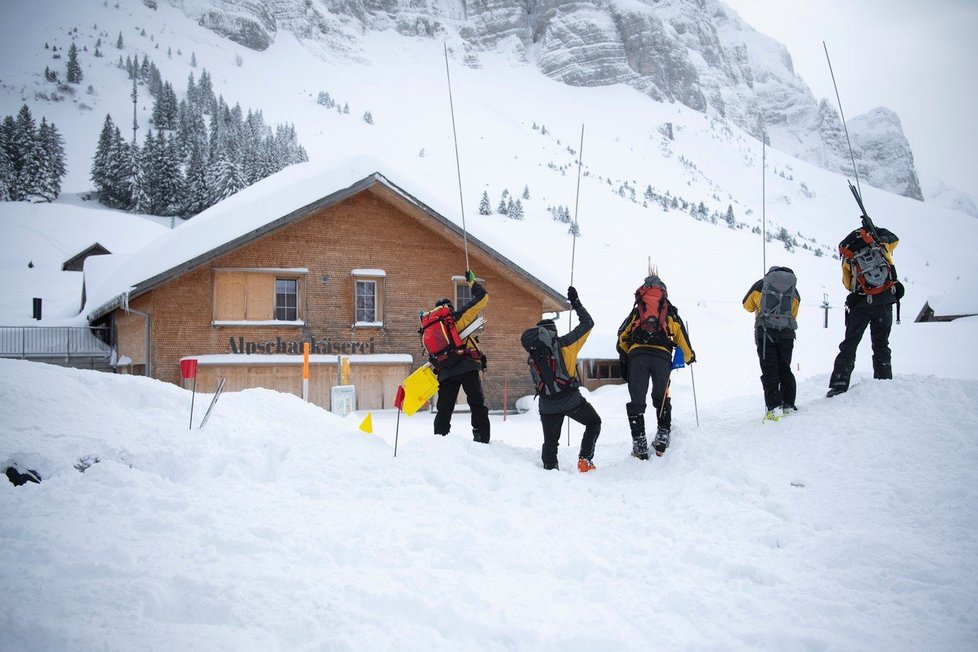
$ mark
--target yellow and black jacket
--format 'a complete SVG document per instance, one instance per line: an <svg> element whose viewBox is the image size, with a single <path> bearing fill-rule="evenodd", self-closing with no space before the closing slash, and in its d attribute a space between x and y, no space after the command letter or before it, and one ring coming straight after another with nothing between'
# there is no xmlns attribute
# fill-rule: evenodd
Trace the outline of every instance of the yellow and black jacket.
<svg viewBox="0 0 978 652"><path fill-rule="evenodd" d="M476 338L473 334L463 340L467 352L458 363L447 368L438 370L437 376L440 381L452 377L471 371L477 371L485 368L485 357L478 348ZM488 294L482 285L475 281L470 282L472 298L466 305L453 312L457 331L461 333L485 308L488 302Z"/></svg>
<svg viewBox="0 0 978 652"><path fill-rule="evenodd" d="M569 387L574 390L554 397L541 393L539 400L539 414L555 414L565 412L573 408L584 400L578 389L581 383L577 375L577 360L580 351L592 331L594 324L593 318L579 302L574 308L580 323L567 334L557 338L557 344L569 382Z"/></svg>
<svg viewBox="0 0 978 652"><path fill-rule="evenodd" d="M893 252L899 243L899 240L895 234L884 228L877 228L876 231L879 238L879 242L883 249L884 256L891 265L895 264L893 258ZM851 292L858 292L856 280L853 274L851 262L849 258L842 256L842 282L846 289ZM862 238L860 232L864 229L856 229L840 243L840 252L847 242L851 240L855 241Z"/></svg>
<svg viewBox="0 0 978 652"><path fill-rule="evenodd" d="M634 307L622 324L618 331L617 351L620 357L642 353L649 353L671 358L673 346L677 346L683 351L684 361L687 365L695 360L695 354L691 347L685 326L678 314L678 310L670 303L668 307L666 326L671 342L671 346L632 343L631 333L638 320L638 309Z"/></svg>

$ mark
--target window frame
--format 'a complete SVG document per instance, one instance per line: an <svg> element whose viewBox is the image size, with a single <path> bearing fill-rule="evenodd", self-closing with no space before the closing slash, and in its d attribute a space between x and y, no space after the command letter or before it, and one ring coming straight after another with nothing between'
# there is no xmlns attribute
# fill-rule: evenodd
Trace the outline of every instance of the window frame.
<svg viewBox="0 0 978 652"><path fill-rule="evenodd" d="M233 326L249 326L292 327L305 325L306 303L306 279L309 273L307 268L212 268L212 316L211 323L212 327ZM295 320L279 319L279 302L278 281L293 281L295 285ZM258 277L272 278L269 287L259 294L249 297L249 293L257 287L260 289L266 282L255 282ZM260 311L267 316L261 318L249 317L249 310L264 304L269 307ZM233 291L237 285L241 288L239 296ZM270 290L270 294L262 296ZM229 305L234 309L228 310Z"/></svg>
<svg viewBox="0 0 978 652"><path fill-rule="evenodd" d="M384 328L386 289L386 272L381 269L355 269L351 271L353 283L352 291L353 295L352 314L353 319L352 328ZM370 295L360 295L361 284L371 284L373 288L373 304L374 320L360 319L360 299Z"/></svg>
<svg viewBox="0 0 978 652"><path fill-rule="evenodd" d="M276 276L275 281L273 317L275 321L292 322L299 321L300 307L300 283L298 278L283 276L285 277ZM280 306L279 301L280 296L289 297L294 297L294 305L290 306L288 305ZM292 283L292 292L280 292L279 283ZM288 310L294 311L294 318L288 319ZM280 311L285 311L285 316L280 318Z"/></svg>
<svg viewBox="0 0 978 652"><path fill-rule="evenodd" d="M467 301L471 299L471 289L465 277L460 275L454 275L451 277L453 289L452 297L454 304L456 310L461 310ZM461 287L465 287L468 298L464 301L460 301L459 290ZM476 277L476 281L485 288L485 280L482 278Z"/></svg>

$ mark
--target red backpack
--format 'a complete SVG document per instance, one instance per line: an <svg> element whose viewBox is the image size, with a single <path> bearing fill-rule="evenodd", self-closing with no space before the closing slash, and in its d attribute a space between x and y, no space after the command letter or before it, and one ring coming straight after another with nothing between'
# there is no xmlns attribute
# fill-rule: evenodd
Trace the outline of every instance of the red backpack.
<svg viewBox="0 0 978 652"><path fill-rule="evenodd" d="M423 345L429 356L429 360L433 366L443 368L451 365L459 359L461 350L466 346L459 335L451 308L447 304L420 315L421 327L419 331Z"/></svg>
<svg viewBox="0 0 978 652"><path fill-rule="evenodd" d="M635 293L635 305L637 316L631 332L631 339L634 344L650 344L664 346L672 346L667 324L667 317L669 305L667 291L665 284L658 280L650 284L643 284Z"/></svg>

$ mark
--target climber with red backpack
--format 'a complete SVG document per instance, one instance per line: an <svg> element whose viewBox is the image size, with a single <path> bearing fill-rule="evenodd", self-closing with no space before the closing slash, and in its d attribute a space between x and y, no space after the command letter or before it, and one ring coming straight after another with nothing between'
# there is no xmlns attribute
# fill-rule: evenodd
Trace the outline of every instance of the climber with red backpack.
<svg viewBox="0 0 978 652"><path fill-rule="evenodd" d="M566 335L558 337L556 323L551 319L544 319L521 334L521 343L529 355L527 361L539 401L539 411L544 437L541 455L544 469L558 470L557 452L562 424L565 416L585 426L579 453L578 470L583 473L594 470L593 458L597 439L601 428L601 418L579 390L581 384L576 371L578 354L594 326L594 321L581 303L576 288L570 286L567 295L580 323Z"/></svg>
<svg viewBox="0 0 978 652"><path fill-rule="evenodd" d="M686 365L696 362L696 356L690 345L685 326L679 316L678 311L669 301L666 286L655 273L649 275L635 293L635 304L618 331L617 350L619 354L622 379L627 380L630 398L626 408L633 444L632 455L643 460L649 459L645 427L646 398L651 380L651 396L657 419L657 430L653 445L657 455L661 456L669 445L671 429L671 401L667 392L673 357L673 348L678 346L682 351Z"/></svg>
<svg viewBox="0 0 978 652"><path fill-rule="evenodd" d="M473 334L463 338L460 334L478 317L488 302L488 295L471 270L467 270L465 277L471 288L471 300L457 311L449 298L438 299L433 309L420 315L421 326L419 330L424 348L437 375L438 387L434 425L434 434L445 436L451 431L451 420L458 397L459 388L464 389L471 414L471 422L474 441L488 444L490 440L490 424L479 372L486 369L486 359L477 346L478 340Z"/></svg>

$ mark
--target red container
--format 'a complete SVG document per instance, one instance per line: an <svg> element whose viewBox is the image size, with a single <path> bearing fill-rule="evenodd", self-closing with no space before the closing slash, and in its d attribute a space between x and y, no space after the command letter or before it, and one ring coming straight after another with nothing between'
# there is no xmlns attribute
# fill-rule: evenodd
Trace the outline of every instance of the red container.
<svg viewBox="0 0 978 652"><path fill-rule="evenodd" d="M198 360L195 358L186 358L180 360L180 366L181 374L184 379L194 379L196 376L198 364Z"/></svg>

